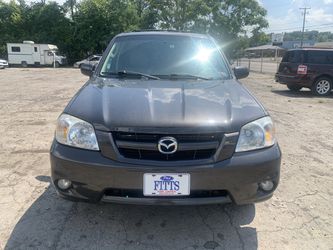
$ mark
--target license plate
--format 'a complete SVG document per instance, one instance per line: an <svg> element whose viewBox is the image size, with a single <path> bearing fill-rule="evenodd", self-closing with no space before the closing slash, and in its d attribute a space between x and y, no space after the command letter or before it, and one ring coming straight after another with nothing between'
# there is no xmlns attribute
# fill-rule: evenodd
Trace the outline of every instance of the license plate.
<svg viewBox="0 0 333 250"><path fill-rule="evenodd" d="M145 173L143 177L143 192L144 196L182 196L190 194L190 175L182 173L178 174L162 173Z"/></svg>

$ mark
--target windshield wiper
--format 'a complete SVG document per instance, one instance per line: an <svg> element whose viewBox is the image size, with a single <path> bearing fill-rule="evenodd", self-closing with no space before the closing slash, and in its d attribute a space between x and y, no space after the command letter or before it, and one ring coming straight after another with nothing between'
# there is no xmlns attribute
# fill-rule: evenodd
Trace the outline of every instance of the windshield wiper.
<svg viewBox="0 0 333 250"><path fill-rule="evenodd" d="M186 79L203 80L213 80L213 78L209 78L201 76L194 75L188 74L171 74L167 75L158 75L163 78L174 79Z"/></svg>
<svg viewBox="0 0 333 250"><path fill-rule="evenodd" d="M160 78L156 76L151 75L142 73L141 72L137 72L124 70L123 71L113 72L101 72L101 75L104 76L109 75L107 76L113 75L120 76L118 77L134 76L141 77L145 77L149 79L159 80Z"/></svg>

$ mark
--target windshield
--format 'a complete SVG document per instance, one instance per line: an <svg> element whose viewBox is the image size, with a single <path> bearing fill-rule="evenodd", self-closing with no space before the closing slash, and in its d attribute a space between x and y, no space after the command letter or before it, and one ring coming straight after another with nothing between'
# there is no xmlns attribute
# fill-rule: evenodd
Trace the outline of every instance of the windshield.
<svg viewBox="0 0 333 250"><path fill-rule="evenodd" d="M156 76L160 78L170 78L177 79L177 77L195 76L201 79L222 79L230 77L228 68L224 60L216 46L210 39L204 38L185 36L144 35L140 36L131 36L117 37L102 67L100 76L119 77L119 73L128 72L137 73L136 76L145 75Z"/></svg>

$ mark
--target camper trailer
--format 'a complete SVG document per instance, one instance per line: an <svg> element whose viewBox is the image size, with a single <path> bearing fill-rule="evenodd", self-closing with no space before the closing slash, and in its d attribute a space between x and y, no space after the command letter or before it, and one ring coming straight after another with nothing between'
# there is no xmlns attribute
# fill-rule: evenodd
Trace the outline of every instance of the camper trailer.
<svg viewBox="0 0 333 250"><path fill-rule="evenodd" d="M57 46L49 44L36 44L32 41L23 41L23 43L7 43L8 59L9 65L21 65L22 67L33 66L53 66L58 67L62 65L66 64L66 57L59 55Z"/></svg>

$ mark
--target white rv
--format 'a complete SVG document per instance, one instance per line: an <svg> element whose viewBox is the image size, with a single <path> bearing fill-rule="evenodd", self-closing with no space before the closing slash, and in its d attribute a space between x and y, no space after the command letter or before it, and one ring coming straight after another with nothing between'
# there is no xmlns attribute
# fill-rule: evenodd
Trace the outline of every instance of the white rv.
<svg viewBox="0 0 333 250"><path fill-rule="evenodd" d="M8 59L9 65L20 65L23 67L27 67L28 65L43 66L54 65L57 67L66 64L66 57L59 55L57 46L49 44L36 44L32 41L23 41L23 43L7 43Z"/></svg>

